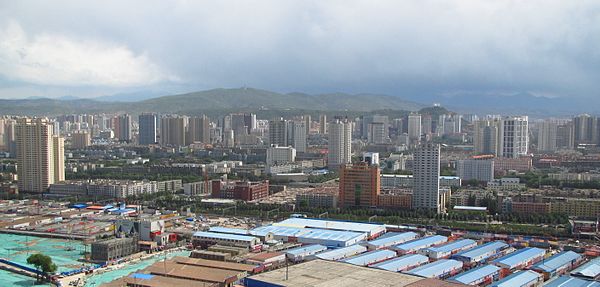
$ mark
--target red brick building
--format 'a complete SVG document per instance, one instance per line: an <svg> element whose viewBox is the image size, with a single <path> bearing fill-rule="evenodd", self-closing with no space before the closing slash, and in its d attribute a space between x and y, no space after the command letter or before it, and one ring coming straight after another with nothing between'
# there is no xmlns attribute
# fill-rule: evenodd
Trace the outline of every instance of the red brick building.
<svg viewBox="0 0 600 287"><path fill-rule="evenodd" d="M380 171L378 166L374 165L369 165L363 162L362 163L343 165L340 168L339 193L339 204L343 207L359 206L368 207L377 206L380 192Z"/></svg>
<svg viewBox="0 0 600 287"><path fill-rule="evenodd" d="M236 199L239 200L250 201L263 198L268 197L269 193L269 181L267 180L258 182L242 181L230 181L212 180L212 197L215 198Z"/></svg>

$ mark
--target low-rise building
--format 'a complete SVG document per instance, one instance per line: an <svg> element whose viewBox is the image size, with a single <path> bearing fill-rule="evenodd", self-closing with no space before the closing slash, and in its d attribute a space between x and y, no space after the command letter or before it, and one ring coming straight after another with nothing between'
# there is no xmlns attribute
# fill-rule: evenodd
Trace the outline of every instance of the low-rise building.
<svg viewBox="0 0 600 287"><path fill-rule="evenodd" d="M247 201L250 201L268 197L269 193L269 181L267 180L258 182L242 181L232 181L212 180L212 197L219 198L231 199L235 199Z"/></svg>
<svg viewBox="0 0 600 287"><path fill-rule="evenodd" d="M139 251L138 238L134 237L129 237L125 238L116 238L103 241L95 242L91 244L91 258L93 261L104 262L113 260L121 258L135 253Z"/></svg>

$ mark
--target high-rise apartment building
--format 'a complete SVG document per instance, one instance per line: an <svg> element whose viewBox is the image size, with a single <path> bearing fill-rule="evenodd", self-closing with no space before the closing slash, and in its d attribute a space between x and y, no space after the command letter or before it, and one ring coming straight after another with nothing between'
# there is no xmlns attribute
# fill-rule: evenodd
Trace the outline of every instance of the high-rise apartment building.
<svg viewBox="0 0 600 287"><path fill-rule="evenodd" d="M593 117L587 114L583 114L573 118L574 132L574 141L575 146L580 145L597 144L598 138L598 121L596 117Z"/></svg>
<svg viewBox="0 0 600 287"><path fill-rule="evenodd" d="M513 158L518 158L522 156L526 156L528 153L529 138L528 133L528 116L516 116L514 117L505 117L500 122L498 141L498 151L497 155L500 157Z"/></svg>
<svg viewBox="0 0 600 287"><path fill-rule="evenodd" d="M267 167L284 164L290 163L295 161L296 155L296 150L292 147L288 147L270 146L266 152L266 163Z"/></svg>
<svg viewBox="0 0 600 287"><path fill-rule="evenodd" d="M421 127L421 115L419 114L411 113L408 117L408 132L409 140L412 141L420 141L421 136L422 134Z"/></svg>
<svg viewBox="0 0 600 287"><path fill-rule="evenodd" d="M565 149L569 150L574 148L575 144L575 140L573 122L569 121L559 124L558 123L556 134L556 145L557 149Z"/></svg>
<svg viewBox="0 0 600 287"><path fill-rule="evenodd" d="M557 150L557 139L558 123L553 120L546 120L538 124L537 148L538 152L553 152Z"/></svg>
<svg viewBox="0 0 600 287"><path fill-rule="evenodd" d="M186 143L186 137L187 117L173 115L175 116L168 116L161 118L160 133L160 141L161 145L168 146L184 146Z"/></svg>
<svg viewBox="0 0 600 287"><path fill-rule="evenodd" d="M328 133L327 126L327 115L320 115L319 122L319 133L323 135Z"/></svg>
<svg viewBox="0 0 600 287"><path fill-rule="evenodd" d="M328 147L328 167L333 170L337 169L341 165L346 164L351 162L352 150L351 151L352 128L352 124L346 120L337 120L328 125L329 132Z"/></svg>
<svg viewBox="0 0 600 287"><path fill-rule="evenodd" d="M281 119L276 119L269 121L269 144L272 145L284 146L288 146L288 121Z"/></svg>
<svg viewBox="0 0 600 287"><path fill-rule="evenodd" d="M148 145L157 143L157 115L149 113L144 113L139 115L138 122L139 128L139 132L138 141L140 145Z"/></svg>
<svg viewBox="0 0 600 287"><path fill-rule="evenodd" d="M380 171L378 165L370 165L364 162L353 164L344 164L340 166L339 195L339 203L344 207L352 207L356 206L363 207L370 207L377 206L380 192Z"/></svg>
<svg viewBox="0 0 600 287"><path fill-rule="evenodd" d="M292 131L291 135L292 137L290 142L291 142L293 147L295 148L297 152L300 152L305 153L307 149L307 135L306 122L304 121L297 121L299 122L295 122L291 123Z"/></svg>
<svg viewBox="0 0 600 287"><path fill-rule="evenodd" d="M440 169L440 145L438 144L426 143L419 146L414 155L414 169L413 167L414 177L413 193L412 200L413 200L412 207L416 209L423 209L432 210L438 213L444 211L445 207L440 199L440 185L439 181Z"/></svg>
<svg viewBox="0 0 600 287"><path fill-rule="evenodd" d="M210 122L209 118L204 115L198 117L193 117L189 119L188 128L188 137L187 135L188 145L195 142L210 143Z"/></svg>
<svg viewBox="0 0 600 287"><path fill-rule="evenodd" d="M131 116L127 114L123 114L123 115L116 116L113 120L113 128L115 135L116 139L117 137L119 141L130 141L132 138L132 121Z"/></svg>
<svg viewBox="0 0 600 287"><path fill-rule="evenodd" d="M303 119L305 123L305 127L306 131L305 133L306 135L310 134L310 130L312 123L312 119L311 115L305 115L304 114Z"/></svg>
<svg viewBox="0 0 600 287"><path fill-rule="evenodd" d="M388 116L382 115L367 115L362 118L360 129L361 131L361 137L365 139L368 138L369 129L369 125L372 123L379 123L383 124L385 133L387 134L387 130L389 125L389 120Z"/></svg>
<svg viewBox="0 0 600 287"><path fill-rule="evenodd" d="M377 144L383 144L387 142L388 137L386 127L384 123L377 122L373 122L368 125L367 138L368 143Z"/></svg>
<svg viewBox="0 0 600 287"><path fill-rule="evenodd" d="M498 145L498 139L499 121L495 119L489 119L485 120L479 120L474 123L474 133L473 137L474 147L475 152L479 154L488 154L497 155Z"/></svg>
<svg viewBox="0 0 600 287"><path fill-rule="evenodd" d="M71 134L71 148L74 149L85 149L85 148L90 146L91 144L91 136L89 132L85 131L77 131Z"/></svg>
<svg viewBox="0 0 600 287"><path fill-rule="evenodd" d="M50 184L64 180L64 139L53 135L53 125L48 119L42 118L35 119L27 118L18 119L15 129L17 155L18 175L18 185L20 191L29 192L41 193L46 191Z"/></svg>
<svg viewBox="0 0 600 287"><path fill-rule="evenodd" d="M468 159L466 160L461 160L457 161L457 176L464 181L475 180L484 182L488 182L494 180L494 161L490 159Z"/></svg>

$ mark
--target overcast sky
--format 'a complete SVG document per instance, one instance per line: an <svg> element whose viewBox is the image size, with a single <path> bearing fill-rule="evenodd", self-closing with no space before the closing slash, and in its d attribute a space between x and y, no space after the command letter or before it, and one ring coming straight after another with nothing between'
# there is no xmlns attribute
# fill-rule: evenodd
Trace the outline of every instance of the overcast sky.
<svg viewBox="0 0 600 287"><path fill-rule="evenodd" d="M225 87L254 87L283 92L370 92L404 96L416 94L434 94L438 95L528 92L546 97L598 97L600 89L600 1L552 1L548 0L506 1L429 1L425 0L403 1L325 1L147 1L19 1L0 0L0 98L77 96L86 97L143 91L171 93Z"/></svg>

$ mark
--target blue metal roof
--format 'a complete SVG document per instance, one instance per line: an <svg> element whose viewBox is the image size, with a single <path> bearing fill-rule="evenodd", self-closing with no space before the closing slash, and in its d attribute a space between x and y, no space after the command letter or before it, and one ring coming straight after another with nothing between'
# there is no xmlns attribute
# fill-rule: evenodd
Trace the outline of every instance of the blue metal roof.
<svg viewBox="0 0 600 287"><path fill-rule="evenodd" d="M152 279L154 276L155 275L139 273L134 273L129 276L130 278L139 279Z"/></svg>
<svg viewBox="0 0 600 287"><path fill-rule="evenodd" d="M557 278L546 283L544 286L551 287L600 287L600 283L595 281L590 281L574 277L564 275Z"/></svg>
<svg viewBox="0 0 600 287"><path fill-rule="evenodd" d="M449 272L458 269L462 269L463 263L459 261L450 259L442 259L411 270L405 273L422 277L429 278L434 278Z"/></svg>
<svg viewBox="0 0 600 287"><path fill-rule="evenodd" d="M385 260L396 256L396 252L389 250L377 250L362 254L351 257L342 261L344 262L360 266L365 266L372 263Z"/></svg>
<svg viewBox="0 0 600 287"><path fill-rule="evenodd" d="M309 228L316 228L332 230L348 231L361 232L369 233L369 235L385 231L385 227L381 224L366 223L346 221L329 220L308 218L290 218L272 225L279 226L285 226Z"/></svg>
<svg viewBox="0 0 600 287"><path fill-rule="evenodd" d="M196 237L206 237L218 239L226 239L242 241L247 241L249 242L257 239L256 237L240 235L209 232L197 231L199 232L195 232L193 236Z"/></svg>
<svg viewBox="0 0 600 287"><path fill-rule="evenodd" d="M534 265L533 265L531 269L536 270L552 273L561 267L568 264L581 258L582 256L572 251L567 251L556 254L551 257L540 262Z"/></svg>
<svg viewBox="0 0 600 287"><path fill-rule="evenodd" d="M462 239L460 240L454 241L446 244L434 247L427 248L427 250L435 252L451 252L455 250L459 249L472 245L476 245L477 243L476 241L469 239Z"/></svg>
<svg viewBox="0 0 600 287"><path fill-rule="evenodd" d="M501 264L506 266L511 269L515 267L523 262L535 257L544 256L545 250L533 247L528 247L519 250L510 254L497 259L493 261L496 264Z"/></svg>
<svg viewBox="0 0 600 287"><path fill-rule="evenodd" d="M343 257L348 257L347 253L348 254L352 254L348 256L353 256L356 254L362 253L367 251L367 248L361 245L355 244L357 245L353 245L346 247L335 249L318 254L316 257L326 260L332 260L336 258Z"/></svg>
<svg viewBox="0 0 600 287"><path fill-rule="evenodd" d="M593 279L598 276L600 275L600 257L599 257L592 260L571 272L571 275L584 277Z"/></svg>
<svg viewBox="0 0 600 287"><path fill-rule="evenodd" d="M412 240L418 237L418 234L413 232L409 232L399 233L391 232L393 233L388 233L385 235L375 240L369 241L368 244L375 246L384 246L382 247L390 246L396 244L400 244L410 240Z"/></svg>
<svg viewBox="0 0 600 287"><path fill-rule="evenodd" d="M258 227L250 231L250 234L258 236L264 236L270 233L274 234L275 236L288 237L293 237L314 239L338 241L347 241L355 239L358 237L364 237L366 233L361 233L349 231L342 231L311 228L304 228L281 226L270 225Z"/></svg>
<svg viewBox="0 0 600 287"><path fill-rule="evenodd" d="M250 234L249 231L249 230L237 228L232 228L216 226L214 227L210 227L209 231L211 232L224 233L231 234L246 235Z"/></svg>
<svg viewBox="0 0 600 287"><path fill-rule="evenodd" d="M542 275L534 271L527 270L525 271L519 271L508 276L503 279L492 284L490 287L514 287L525 286L529 283L534 282L541 280Z"/></svg>
<svg viewBox="0 0 600 287"><path fill-rule="evenodd" d="M493 241L471 249L458 253L454 255L455 257L474 258L481 256L487 253L492 251L496 251L509 247L509 245L504 242L500 241Z"/></svg>
<svg viewBox="0 0 600 287"><path fill-rule="evenodd" d="M460 283L468 285L488 276L495 274L502 269L498 267L493 265L483 265L483 266L476 268L470 270L461 274L454 276L448 280L451 281Z"/></svg>
<svg viewBox="0 0 600 287"><path fill-rule="evenodd" d="M429 262L429 257L419 254L408 254L410 255L405 255L397 258L378 263L372 266L373 267L390 271L397 272L404 269L408 266L412 266L424 264Z"/></svg>
<svg viewBox="0 0 600 287"><path fill-rule="evenodd" d="M322 245L317 244L313 244L311 245L307 245L287 250L285 253L288 254L295 256L304 254L309 253L313 253L327 250L327 247Z"/></svg>
<svg viewBox="0 0 600 287"><path fill-rule="evenodd" d="M447 241L447 237L439 235L432 235L434 236L430 236L410 241L409 242L398 245L395 246L396 249L407 251L418 249L426 248L433 245L445 242Z"/></svg>

